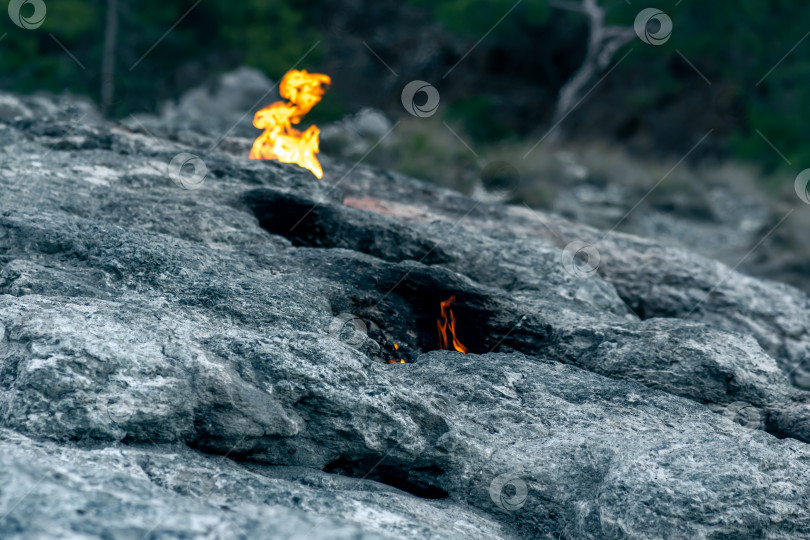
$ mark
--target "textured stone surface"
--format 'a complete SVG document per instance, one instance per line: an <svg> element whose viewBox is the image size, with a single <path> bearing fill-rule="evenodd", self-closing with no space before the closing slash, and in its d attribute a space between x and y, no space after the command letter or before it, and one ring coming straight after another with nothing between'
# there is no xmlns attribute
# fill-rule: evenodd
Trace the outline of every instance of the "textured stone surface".
<svg viewBox="0 0 810 540"><path fill-rule="evenodd" d="M388 172L324 158L326 176L320 182L296 166L246 160L250 139L218 138L151 119L150 128L103 123L88 105L72 99L2 97L0 113L0 473L0 531L4 537L155 538L312 538L798 538L810 526L810 403L802 376L810 347L810 304L806 295L790 287L748 278L707 259L627 235L605 233L520 207L483 203ZM436 350L439 304L454 295L459 337L472 354ZM208 174L197 190L174 184L169 163L181 152L201 157ZM602 259L595 273L566 257L563 248L575 241L593 243ZM352 331L345 316L362 321L365 331Z"/></svg>

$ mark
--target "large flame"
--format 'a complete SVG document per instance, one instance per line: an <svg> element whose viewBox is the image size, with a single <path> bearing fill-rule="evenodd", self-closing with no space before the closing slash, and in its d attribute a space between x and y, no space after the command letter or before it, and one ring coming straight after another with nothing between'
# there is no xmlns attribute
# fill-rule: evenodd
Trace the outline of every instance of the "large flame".
<svg viewBox="0 0 810 540"><path fill-rule="evenodd" d="M456 321L450 305L455 302L455 296L451 296L448 300L441 302L441 317L437 321L441 350L455 350L466 354L468 350L458 339L456 335Z"/></svg>
<svg viewBox="0 0 810 540"><path fill-rule="evenodd" d="M323 170L316 156L319 151L319 129L313 125L303 132L294 128L291 124L298 124L303 118L321 99L331 82L331 78L323 74L309 73L304 70L292 70L285 75L280 84L280 95L289 101L278 101L256 113L253 126L266 131L257 138L250 153L250 159L274 159L284 163L294 163L309 170L318 178L323 177Z"/></svg>

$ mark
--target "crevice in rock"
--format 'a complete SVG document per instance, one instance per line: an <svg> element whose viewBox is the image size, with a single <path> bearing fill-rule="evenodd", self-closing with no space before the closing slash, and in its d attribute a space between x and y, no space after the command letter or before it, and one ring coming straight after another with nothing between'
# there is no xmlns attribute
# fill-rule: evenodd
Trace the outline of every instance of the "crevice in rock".
<svg viewBox="0 0 810 540"><path fill-rule="evenodd" d="M536 355L546 351L556 338L553 330L540 314L528 314L507 300L497 298L454 273L440 267L415 268L404 277L400 267L386 276L384 270L376 269L373 289L362 283L358 284L365 289L347 294L344 289L329 297L334 316L349 313L358 318L368 330L366 335L377 342L382 350L396 343L414 358L423 353L441 349L438 326L441 315L441 303L452 297L457 298L452 304L452 313L455 320L455 334L459 342L464 345L469 353L478 354L518 351ZM341 268L336 263L331 271L340 272ZM336 336L345 342L344 335Z"/></svg>
<svg viewBox="0 0 810 540"><path fill-rule="evenodd" d="M269 188L248 190L240 196L240 204L246 206L255 215L261 227L273 234L283 236L299 247L331 249L340 248L374 257L377 262L341 253L299 254L301 265L310 271L332 280L336 278L352 286L329 298L335 318L348 313L362 323L363 331L372 342L373 353L362 351L385 362L409 361L422 353L441 349L437 324L441 314L441 303L454 296L458 299L453 306L456 336L470 353L521 351L535 355L551 338L549 327L528 329L520 323L525 318L513 304L495 299L496 291L485 288L442 265L455 260L434 241L420 236L419 231L404 225L401 221L378 214L327 203L322 204L291 193ZM352 340L351 334L344 336L338 321L338 338ZM378 264L382 260L396 265Z"/></svg>
<svg viewBox="0 0 810 540"><path fill-rule="evenodd" d="M378 482L398 489L424 499L443 499L449 497L449 493L445 490L438 486L438 477L445 473L444 469L436 465L410 466L379 455L367 455L357 459L351 459L344 457L336 459L324 466L323 471L330 474L335 474L347 477ZM226 453L196 441L185 441L186 447L203 455L224 457L240 466L257 462L251 461L252 451L230 451Z"/></svg>
<svg viewBox="0 0 810 540"><path fill-rule="evenodd" d="M227 451L223 451L223 447L233 443L223 439L209 436L197 431L194 439L183 441L186 447L194 451L207 456L219 456L241 465L247 463L255 453L255 449L241 450L233 448Z"/></svg>
<svg viewBox="0 0 810 540"><path fill-rule="evenodd" d="M425 466L409 468L403 464L394 464L390 462L384 462L384 456L367 456L359 459L340 458L331 462L324 467L324 472L356 478L376 481L396 488L421 498L430 499L443 499L449 497L449 493L437 485L437 478L446 471L437 466Z"/></svg>
<svg viewBox="0 0 810 540"><path fill-rule="evenodd" d="M650 310L643 300L639 301L619 295L622 300L630 309L634 313L638 316L641 321L646 320L655 316Z"/></svg>
<svg viewBox="0 0 810 540"><path fill-rule="evenodd" d="M258 220L261 227L271 233L288 239L296 246L323 248L343 248L367 254L391 262L414 260L430 265L448 262L452 259L437 243L421 237L413 230L403 226L401 222L376 214L331 204L318 202L289 193L267 188L261 188L247 191L241 199Z"/></svg>
<svg viewBox="0 0 810 540"><path fill-rule="evenodd" d="M433 287L409 287L407 293L391 294L378 303L358 301L340 311L353 313L366 328L366 336L378 344L383 360L402 358L408 363L422 353L441 349L437 322L441 315L441 302L448 299L452 294ZM467 303L468 296L462 299L453 304L453 313L456 323L456 335L460 342L466 346L471 353L486 353L493 348L492 336L497 333L489 326L493 314L481 308L478 302ZM341 334L339 338L351 340L351 336Z"/></svg>
<svg viewBox="0 0 810 540"><path fill-rule="evenodd" d="M677 313L666 310L659 306L655 305L642 295L631 295L627 289L621 286L622 284L611 281L610 276L602 275L603 279L614 286L620 298L630 310L638 316L641 321L644 321L655 318L683 319L686 313Z"/></svg>

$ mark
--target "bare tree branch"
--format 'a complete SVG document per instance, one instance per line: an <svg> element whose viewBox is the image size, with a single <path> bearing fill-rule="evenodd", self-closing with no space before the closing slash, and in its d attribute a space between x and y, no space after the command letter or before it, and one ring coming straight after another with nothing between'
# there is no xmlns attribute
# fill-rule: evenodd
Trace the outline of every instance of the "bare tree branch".
<svg viewBox="0 0 810 540"><path fill-rule="evenodd" d="M605 26L605 10L598 5L597 0L582 0L578 2L567 0L551 0L550 5L555 8L582 13L587 16L589 23L589 35L585 58L582 65L572 78L564 84L559 93L552 121L556 129L549 137L552 143L559 141L564 135L559 125L573 110L581 100L586 87L602 72L609 66L619 49L633 39L635 33L632 27Z"/></svg>

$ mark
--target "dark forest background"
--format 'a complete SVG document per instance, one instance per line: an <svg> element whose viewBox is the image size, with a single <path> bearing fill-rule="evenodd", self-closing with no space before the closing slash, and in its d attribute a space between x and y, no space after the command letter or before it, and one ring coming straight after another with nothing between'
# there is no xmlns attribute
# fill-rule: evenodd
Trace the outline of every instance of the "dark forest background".
<svg viewBox="0 0 810 540"><path fill-rule="evenodd" d="M46 21L36 33L16 27L4 16L0 49L0 83L4 89L23 92L43 90L79 92L100 100L103 79L113 80L114 91L105 104L109 116L122 117L134 112L155 110L160 103L237 65L255 66L276 81L311 49L298 67L330 74L334 82L323 103L312 112L311 121L330 121L366 106L377 108L396 118L404 115L398 96L404 84L416 78L433 83L442 93L442 117L458 126L475 145L541 136L549 128L558 91L582 64L589 31L587 20L582 14L554 7L543 0L473 0L148 0L109 2L105 0L49 0ZM636 14L644 7L659 7L673 19L674 33L664 46L650 46L635 38L615 56L634 50L565 122L568 137L615 141L646 155L683 156L709 128L716 128L710 141L691 157L697 159L734 157L773 170L787 163L764 142L759 130L791 163L810 163L809 99L810 41L800 43L808 30L810 4L796 0L742 0L635 2L602 0L608 23L631 27ZM109 5L116 5L118 23L113 76L101 65ZM513 11L446 77L442 77L513 7ZM366 44L396 72L396 76L370 52ZM757 84L786 55L777 69Z"/></svg>

